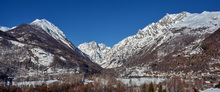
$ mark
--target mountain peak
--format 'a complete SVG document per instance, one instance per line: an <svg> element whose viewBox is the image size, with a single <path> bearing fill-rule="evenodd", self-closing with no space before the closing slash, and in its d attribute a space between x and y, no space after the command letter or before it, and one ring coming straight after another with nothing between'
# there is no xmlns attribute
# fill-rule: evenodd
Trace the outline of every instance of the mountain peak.
<svg viewBox="0 0 220 92"><path fill-rule="evenodd" d="M100 66L103 62L100 60L104 59L104 58L106 54L107 53L109 52L111 48L106 46L107 45L100 43L99 45L97 42L94 41L90 42L86 43L86 42L82 44L81 43L78 47L80 50L88 55L92 61L98 63Z"/></svg>
<svg viewBox="0 0 220 92"><path fill-rule="evenodd" d="M185 12L180 12L182 13L174 14L168 14L168 13L160 20L159 21L160 24L162 22L168 24L166 25L171 25L177 23L175 22L180 21L189 14L191 13Z"/></svg>
<svg viewBox="0 0 220 92"><path fill-rule="evenodd" d="M98 47L98 43L94 41L90 42L87 44L97 45Z"/></svg>
<svg viewBox="0 0 220 92"><path fill-rule="evenodd" d="M64 44L65 44L72 49L73 49L72 45L66 38L66 37L62 31L56 26L47 20L45 19L38 19L34 20L31 24L30 22L30 25L34 25L40 27L41 28L47 33L55 39L60 41Z"/></svg>
<svg viewBox="0 0 220 92"><path fill-rule="evenodd" d="M56 27L56 26L47 20L45 19L35 19L31 24L39 25L40 24L46 26L47 26L50 27L48 26L52 27Z"/></svg>
<svg viewBox="0 0 220 92"><path fill-rule="evenodd" d="M7 31L11 29L11 28L6 27L2 26L0 26L0 30L3 31Z"/></svg>
<svg viewBox="0 0 220 92"><path fill-rule="evenodd" d="M139 30L136 36L138 38L142 38L148 36L154 36L158 33L162 33L163 30L161 29L165 29L175 24L176 24L181 21L191 13L185 12L180 12L182 13L175 14L171 14L167 13L164 17L157 22L156 23L152 23L148 25L144 28L141 30Z"/></svg>
<svg viewBox="0 0 220 92"><path fill-rule="evenodd" d="M173 16L180 15L184 15L191 14L191 13L184 11L179 13L173 14L166 13L165 17L166 16L173 17Z"/></svg>
<svg viewBox="0 0 220 92"><path fill-rule="evenodd" d="M54 31L52 32L58 33L64 37L65 37L65 36L61 30L53 24L47 20L45 19L36 19L31 23L29 24L34 25L35 25L39 26L48 31L49 30Z"/></svg>
<svg viewBox="0 0 220 92"><path fill-rule="evenodd" d="M38 22L50 22L45 19L36 19L31 23Z"/></svg>
<svg viewBox="0 0 220 92"><path fill-rule="evenodd" d="M202 14L208 13L212 13L208 11L203 11Z"/></svg>

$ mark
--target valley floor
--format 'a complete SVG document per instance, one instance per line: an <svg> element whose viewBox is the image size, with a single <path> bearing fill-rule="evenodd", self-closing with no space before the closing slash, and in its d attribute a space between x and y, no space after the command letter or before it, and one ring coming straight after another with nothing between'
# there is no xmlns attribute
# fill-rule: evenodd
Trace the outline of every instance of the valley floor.
<svg viewBox="0 0 220 92"><path fill-rule="evenodd" d="M144 77L128 78L122 77L118 78L107 74L96 74L94 75L72 75L68 77L65 77L52 80L38 81L27 81L13 82L13 85L9 86L5 86L3 82L1 82L2 86L0 88L0 92L9 92L7 91L14 92L59 92L63 91L68 92L150 92L196 92L200 91L205 92L219 92L220 90L219 86L220 84L216 84L215 86L210 86L211 83L206 83L204 80L203 82L194 80L183 80L182 78L178 77L172 77L168 78L160 77Z"/></svg>

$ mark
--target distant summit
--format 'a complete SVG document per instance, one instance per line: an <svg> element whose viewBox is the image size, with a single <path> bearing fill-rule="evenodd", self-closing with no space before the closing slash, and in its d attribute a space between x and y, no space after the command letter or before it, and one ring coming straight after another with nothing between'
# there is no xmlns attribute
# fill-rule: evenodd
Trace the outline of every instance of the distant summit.
<svg viewBox="0 0 220 92"><path fill-rule="evenodd" d="M105 44L99 44L94 41L92 41L92 42L80 44L78 47L81 51L88 55L91 59L91 60L100 65L103 63L102 60L103 58L104 60L104 56L105 58L107 52L109 52L111 48L106 46Z"/></svg>
<svg viewBox="0 0 220 92"><path fill-rule="evenodd" d="M0 30L5 31L7 31L11 29L11 28L0 26Z"/></svg>

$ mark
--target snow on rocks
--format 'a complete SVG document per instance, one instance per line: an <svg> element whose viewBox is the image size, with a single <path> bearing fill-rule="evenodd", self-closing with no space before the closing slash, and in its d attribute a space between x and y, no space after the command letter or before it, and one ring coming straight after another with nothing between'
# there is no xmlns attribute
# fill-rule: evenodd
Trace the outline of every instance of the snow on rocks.
<svg viewBox="0 0 220 92"><path fill-rule="evenodd" d="M66 59L62 56L58 57L63 61L66 61Z"/></svg>
<svg viewBox="0 0 220 92"><path fill-rule="evenodd" d="M7 31L11 29L11 28L0 26L0 30L5 31Z"/></svg>
<svg viewBox="0 0 220 92"><path fill-rule="evenodd" d="M21 47L25 46L25 44L15 41L10 40L11 43L19 47Z"/></svg>
<svg viewBox="0 0 220 92"><path fill-rule="evenodd" d="M31 49L31 50L34 56L30 59L34 60L34 63L40 64L45 66L49 66L53 61L54 55L48 52L47 52L44 50L40 48L35 48Z"/></svg>
<svg viewBox="0 0 220 92"><path fill-rule="evenodd" d="M102 61L100 60L104 59L105 56L107 52L109 52L111 48L106 46L107 45L100 43L102 44L99 44L94 41L92 41L92 42L80 44L78 47L81 51L88 55L92 61L100 65L102 64Z"/></svg>
<svg viewBox="0 0 220 92"><path fill-rule="evenodd" d="M185 18L183 18L183 20L175 24L173 27L183 27L181 26L189 27L194 29L196 28L207 27L216 26L220 26L220 12L209 12L205 11L200 14L196 13L195 13L190 14L189 12ZM213 27L211 28L215 28L217 27Z"/></svg>

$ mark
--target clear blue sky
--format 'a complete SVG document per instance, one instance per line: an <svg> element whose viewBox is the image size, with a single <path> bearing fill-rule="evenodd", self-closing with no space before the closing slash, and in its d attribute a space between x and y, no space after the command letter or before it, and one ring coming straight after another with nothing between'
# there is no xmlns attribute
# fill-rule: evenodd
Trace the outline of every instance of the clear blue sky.
<svg viewBox="0 0 220 92"><path fill-rule="evenodd" d="M65 34L70 41L77 46L82 43L85 42L95 41L99 43L103 43L109 46L113 46L124 38L137 33L138 30L143 28L149 24L153 22L157 22L161 18L167 13L178 13L184 11L195 13L200 13L203 11L220 11L220 0L58 0L0 0L0 25L2 26L11 27L19 25L22 23L29 23L37 19L46 19L53 23L61 29Z"/></svg>

